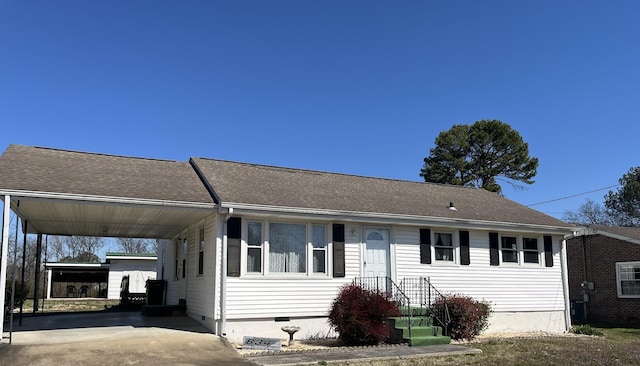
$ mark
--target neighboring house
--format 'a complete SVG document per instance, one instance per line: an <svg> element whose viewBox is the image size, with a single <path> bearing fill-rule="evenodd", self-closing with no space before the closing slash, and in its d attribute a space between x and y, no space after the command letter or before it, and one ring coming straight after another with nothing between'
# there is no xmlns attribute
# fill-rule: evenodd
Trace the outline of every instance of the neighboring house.
<svg viewBox="0 0 640 366"><path fill-rule="evenodd" d="M47 290L46 299L79 297L100 298L115 300L120 299L121 282L124 276L129 276L129 293L146 293L146 280L156 280L156 266L157 258L155 254L138 254L107 252L105 263L83 263L61 262L45 262L45 269L47 273Z"/></svg>
<svg viewBox="0 0 640 366"><path fill-rule="evenodd" d="M593 225L584 228L567 240L568 270L570 293L574 322L579 323L584 321L623 324L640 325L640 228Z"/></svg>
<svg viewBox="0 0 640 366"><path fill-rule="evenodd" d="M330 306L341 287L359 277L386 276L399 285L409 278L426 277L442 293L458 293L489 301L493 307L489 331L502 332L540 331L563 332L570 326L564 236L572 233L573 226L482 189L386 179L196 158L185 163L11 145L0 158L0 170L11 173L0 177L0 194L28 225L29 233L45 233L142 237L161 239L158 251L158 279L166 280L166 304L186 303L186 313L216 333L239 341L244 336L284 337L281 327L290 324L302 327L297 337L323 336L331 333L326 319ZM44 217L43 212L51 213L56 218ZM39 174L22 171L28 167Z"/></svg>

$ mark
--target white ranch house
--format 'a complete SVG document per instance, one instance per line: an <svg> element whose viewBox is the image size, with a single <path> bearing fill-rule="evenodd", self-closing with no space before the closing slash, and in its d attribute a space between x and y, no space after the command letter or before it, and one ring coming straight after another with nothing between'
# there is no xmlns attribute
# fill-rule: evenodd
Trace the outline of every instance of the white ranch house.
<svg viewBox="0 0 640 366"><path fill-rule="evenodd" d="M299 338L331 334L326 318L331 303L341 287L360 277L381 276L400 284L405 278L428 277L439 292L464 294L493 303L489 332L515 332L530 331L563 332L570 328L566 259L564 236L573 232L570 225L495 194L479 189L268 166L192 157L188 163L11 145L0 158L0 195L27 223L29 233L146 237L160 239L156 278L167 280L166 304L185 302L187 315L202 323L214 333L237 341L246 336L283 337L282 325L300 325Z"/></svg>

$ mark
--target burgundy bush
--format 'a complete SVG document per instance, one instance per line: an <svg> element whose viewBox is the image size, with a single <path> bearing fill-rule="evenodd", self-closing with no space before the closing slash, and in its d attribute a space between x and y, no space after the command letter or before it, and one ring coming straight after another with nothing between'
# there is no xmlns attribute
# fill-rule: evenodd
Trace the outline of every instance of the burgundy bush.
<svg viewBox="0 0 640 366"><path fill-rule="evenodd" d="M342 288L332 305L329 317L329 323L339 334L339 338L345 345L365 345L382 343L389 335L390 329L386 322L389 317L401 315L397 305L384 293L368 290L356 285L347 285Z"/></svg>
<svg viewBox="0 0 640 366"><path fill-rule="evenodd" d="M443 313L445 301L450 314L450 323L448 327L448 335L453 339L459 340L462 339L471 340L477 336L488 327L488 319L491 312L491 306L488 302L476 300L468 296L454 295L448 295L432 304L433 310L438 313Z"/></svg>

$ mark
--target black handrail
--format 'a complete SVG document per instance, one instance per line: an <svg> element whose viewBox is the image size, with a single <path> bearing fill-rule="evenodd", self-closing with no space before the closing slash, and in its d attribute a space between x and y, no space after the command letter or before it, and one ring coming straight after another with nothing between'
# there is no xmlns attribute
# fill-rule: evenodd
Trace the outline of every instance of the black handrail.
<svg viewBox="0 0 640 366"><path fill-rule="evenodd" d="M361 287L367 290L387 294L397 305L402 315L398 317L406 322L408 330L408 336L411 340L411 330L413 323L413 318L410 299L398 285L389 277L358 277L353 280L353 284Z"/></svg>

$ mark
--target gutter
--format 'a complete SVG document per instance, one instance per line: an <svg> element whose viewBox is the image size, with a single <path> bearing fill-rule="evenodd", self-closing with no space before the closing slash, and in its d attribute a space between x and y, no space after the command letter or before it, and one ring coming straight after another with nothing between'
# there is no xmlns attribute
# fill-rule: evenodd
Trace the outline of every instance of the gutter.
<svg viewBox="0 0 640 366"><path fill-rule="evenodd" d="M286 217L299 216L303 215L308 218L331 221L354 221L370 224L392 224L401 221L403 225L426 226L448 226L455 225L456 227L491 231L491 230L508 231L526 230L532 232L551 233L564 235L576 229L570 226L541 225L491 221L470 219L452 218L398 214L332 210L324 209L314 209L294 207L260 205L236 203L221 203L220 206L224 208L235 208L237 213L249 214L258 216L263 215Z"/></svg>
<svg viewBox="0 0 640 366"><path fill-rule="evenodd" d="M565 311L565 331L568 332L571 330L571 324L570 301L569 294L568 273L567 250L566 243L566 239L561 240L561 263L562 283L564 299Z"/></svg>
<svg viewBox="0 0 640 366"><path fill-rule="evenodd" d="M82 203L93 202L107 204L126 204L144 206L156 206L165 208L169 207L182 208L197 208L209 210L218 206L214 203L163 200L136 198L87 195L62 193L57 193L33 191L0 190L0 195L17 197L24 201L33 200L61 200Z"/></svg>

